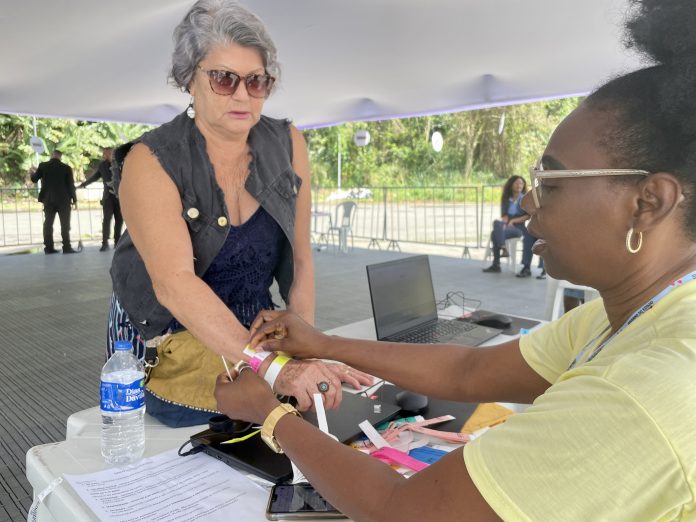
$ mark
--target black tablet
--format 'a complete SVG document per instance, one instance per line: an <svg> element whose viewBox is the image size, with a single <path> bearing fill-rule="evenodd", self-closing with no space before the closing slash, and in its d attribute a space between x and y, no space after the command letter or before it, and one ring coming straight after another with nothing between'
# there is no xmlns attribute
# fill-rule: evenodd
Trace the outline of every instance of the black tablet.
<svg viewBox="0 0 696 522"><path fill-rule="evenodd" d="M207 430L191 436L191 443L194 448L202 446L202 451L240 471L254 474L264 479L277 484L289 481L293 474L290 460L283 454L278 454L272 451L262 440L259 433L246 440L229 444L220 444L233 438L243 436L243 434L218 433L211 430Z"/></svg>

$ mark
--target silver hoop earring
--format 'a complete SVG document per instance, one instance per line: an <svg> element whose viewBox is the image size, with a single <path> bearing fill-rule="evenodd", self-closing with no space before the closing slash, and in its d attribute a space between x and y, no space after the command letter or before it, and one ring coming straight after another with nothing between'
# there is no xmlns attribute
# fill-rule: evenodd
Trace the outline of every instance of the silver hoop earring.
<svg viewBox="0 0 696 522"><path fill-rule="evenodd" d="M195 113L196 115L195 109L193 105L193 98L191 98L191 101L186 110L186 113L189 118L194 119L195 119Z"/></svg>
<svg viewBox="0 0 696 522"><path fill-rule="evenodd" d="M643 236L642 232L638 232L638 244L634 249L632 246L632 237L634 233L634 229L631 227L628 232L626 236L626 248L629 253L634 254L640 251L642 246Z"/></svg>

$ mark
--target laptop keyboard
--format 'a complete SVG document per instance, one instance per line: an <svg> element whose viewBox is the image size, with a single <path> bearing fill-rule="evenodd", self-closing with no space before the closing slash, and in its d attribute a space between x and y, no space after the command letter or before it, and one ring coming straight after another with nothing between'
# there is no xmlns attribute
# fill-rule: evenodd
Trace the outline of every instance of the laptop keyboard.
<svg viewBox="0 0 696 522"><path fill-rule="evenodd" d="M407 332L390 337L389 340L397 342L403 342L423 344L434 344L442 342L455 336L477 328L477 325L467 322L449 320L445 320L413 331Z"/></svg>

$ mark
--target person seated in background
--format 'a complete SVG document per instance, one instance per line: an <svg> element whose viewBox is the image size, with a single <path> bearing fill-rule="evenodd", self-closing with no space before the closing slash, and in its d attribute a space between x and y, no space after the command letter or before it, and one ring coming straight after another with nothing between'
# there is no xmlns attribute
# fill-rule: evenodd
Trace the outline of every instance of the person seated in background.
<svg viewBox="0 0 696 522"><path fill-rule="evenodd" d="M537 239L529 231L525 225L523 232L523 245L522 268L520 272L515 277L522 278L531 277L532 274L531 269L531 265L533 254L533 246ZM537 279L545 279L546 276L543 259L540 255L538 267L541 268L541 272L537 277Z"/></svg>
<svg viewBox="0 0 696 522"><path fill-rule="evenodd" d="M492 265L482 271L486 273L501 273L500 263L501 252L504 248L506 239L522 237L526 232L525 222L530 218L521 208L521 201L527 191L527 185L525 179L520 176L513 175L505 183L501 197L501 220L494 220L490 240L492 245L493 259ZM528 263L531 262L531 246L530 244L529 255L523 254L523 261L528 257Z"/></svg>
<svg viewBox="0 0 696 522"><path fill-rule="evenodd" d="M691 0L632 0L636 12L628 23L628 43L651 59L650 66L615 78L591 94L555 131L534 171L534 186L521 205L530 215L529 230L538 239L533 251L543 256L549 276L598 289L601 296L528 334L502 344L481 349L442 345L417 345L348 339L320 334L296 315L264 311L252 324L251 344L305 358L336 359L413 391L438 398L468 402L500 401L532 404L526 409L407 479L377 459L335 441L279 403L267 384L254 372L242 370L230 381L221 374L215 390L219 409L232 418L263 424L264 441L278 444L325 499L355 521L496 521L655 521L694 520L696 510L696 415L690 414L696 401L696 172L696 6Z"/></svg>

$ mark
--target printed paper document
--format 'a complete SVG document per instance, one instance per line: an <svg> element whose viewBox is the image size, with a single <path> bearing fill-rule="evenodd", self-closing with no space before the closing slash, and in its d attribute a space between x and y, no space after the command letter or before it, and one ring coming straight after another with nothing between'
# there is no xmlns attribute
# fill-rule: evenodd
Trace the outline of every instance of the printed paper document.
<svg viewBox="0 0 696 522"><path fill-rule="evenodd" d="M231 467L203 453L179 458L175 449L153 457L144 459L133 465L121 468L114 468L86 475L65 475L65 478L100 520L112 522L142 522L203 520L211 522L236 520L253 521L264 521L268 492Z"/></svg>

